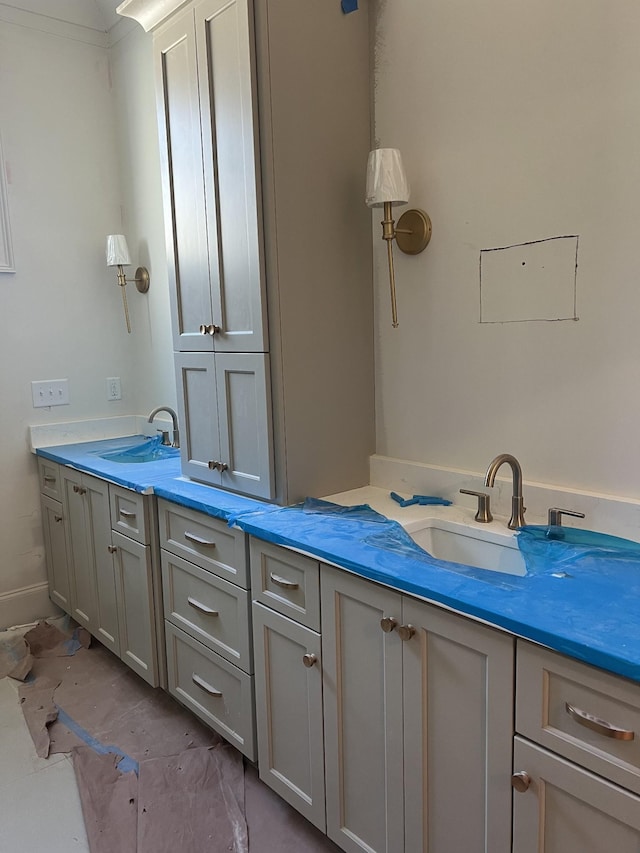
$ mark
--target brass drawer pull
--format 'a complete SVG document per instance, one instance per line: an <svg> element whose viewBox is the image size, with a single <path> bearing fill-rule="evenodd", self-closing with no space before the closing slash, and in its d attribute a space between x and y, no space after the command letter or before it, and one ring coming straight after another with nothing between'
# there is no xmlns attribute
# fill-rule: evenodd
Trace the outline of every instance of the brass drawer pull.
<svg viewBox="0 0 640 853"><path fill-rule="evenodd" d="M203 538L189 532L184 532L184 538L198 545L205 547L215 547L215 542Z"/></svg>
<svg viewBox="0 0 640 853"><path fill-rule="evenodd" d="M200 611L208 615L215 616L219 616L219 612L199 602L191 597L188 597L187 600L188 604L195 609Z"/></svg>
<svg viewBox="0 0 640 853"><path fill-rule="evenodd" d="M124 517L125 518L136 518L136 513L122 509L121 509L119 511L120 516Z"/></svg>
<svg viewBox="0 0 640 853"><path fill-rule="evenodd" d="M45 483L55 483L56 481L56 476L44 475L43 479Z"/></svg>
<svg viewBox="0 0 640 853"><path fill-rule="evenodd" d="M201 677L194 673L192 676L192 681L198 686L206 692L212 696L217 697L222 697L222 692L216 689L203 680Z"/></svg>
<svg viewBox="0 0 640 853"><path fill-rule="evenodd" d="M270 572L270 578L273 583L283 588L288 589L294 590L299 588L299 584L296 582L290 581L280 576Z"/></svg>
<svg viewBox="0 0 640 853"><path fill-rule="evenodd" d="M608 722L587 713L567 703L565 705L566 711L577 723L607 737L619 740L628 741L634 740L635 735L634 731L622 729Z"/></svg>

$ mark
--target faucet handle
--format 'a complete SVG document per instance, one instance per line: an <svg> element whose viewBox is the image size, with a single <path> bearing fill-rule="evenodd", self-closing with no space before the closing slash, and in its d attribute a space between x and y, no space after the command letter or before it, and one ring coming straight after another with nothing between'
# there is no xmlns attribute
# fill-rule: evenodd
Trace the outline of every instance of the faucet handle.
<svg viewBox="0 0 640 853"><path fill-rule="evenodd" d="M490 510L490 494L465 489L461 489L459 493L477 497L478 501L478 508L475 516L475 520L481 523L488 523L492 521L493 517Z"/></svg>
<svg viewBox="0 0 640 853"><path fill-rule="evenodd" d="M171 443L169 439L169 435L168 431L160 429L157 429L157 431L162 437L161 444L164 446L171 446Z"/></svg>
<svg viewBox="0 0 640 853"><path fill-rule="evenodd" d="M562 522L562 516L564 515L579 518L585 518L585 513L554 507L548 509L548 526L561 526Z"/></svg>

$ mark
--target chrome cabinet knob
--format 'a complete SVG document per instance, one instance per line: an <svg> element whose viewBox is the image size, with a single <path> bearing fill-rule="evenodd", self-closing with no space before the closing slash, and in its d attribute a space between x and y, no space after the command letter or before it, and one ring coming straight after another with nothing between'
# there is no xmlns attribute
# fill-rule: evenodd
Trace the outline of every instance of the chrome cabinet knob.
<svg viewBox="0 0 640 853"><path fill-rule="evenodd" d="M397 619L393 617L385 617L380 620L380 625L382 629L385 633L389 633L393 631L397 627L398 623Z"/></svg>
<svg viewBox="0 0 640 853"><path fill-rule="evenodd" d="M207 334L213 336L221 331L221 327L214 324L201 324L199 328L200 333L204 335Z"/></svg>
<svg viewBox="0 0 640 853"><path fill-rule="evenodd" d="M316 664L317 660L317 656L311 653L303 654L302 660L305 667L310 668Z"/></svg>
<svg viewBox="0 0 640 853"><path fill-rule="evenodd" d="M532 781L528 773L524 771L519 771L512 774L511 781L512 786L518 793L523 793L527 791Z"/></svg>
<svg viewBox="0 0 640 853"><path fill-rule="evenodd" d="M416 631L415 627L410 624L406 624L408 625L403 625L398 628L398 634L403 641L407 641L411 639L415 635Z"/></svg>

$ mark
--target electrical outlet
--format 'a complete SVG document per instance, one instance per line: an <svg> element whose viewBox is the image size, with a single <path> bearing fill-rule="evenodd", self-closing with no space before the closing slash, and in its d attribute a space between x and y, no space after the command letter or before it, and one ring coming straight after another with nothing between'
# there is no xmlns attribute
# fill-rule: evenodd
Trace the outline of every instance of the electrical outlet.
<svg viewBox="0 0 640 853"><path fill-rule="evenodd" d="M107 401L116 401L122 399L121 386L121 381L119 377L109 377L106 379L107 395Z"/></svg>
<svg viewBox="0 0 640 853"><path fill-rule="evenodd" d="M69 404L69 398L68 379L59 379L57 380L49 380L35 381L31 382L33 407L49 407Z"/></svg>

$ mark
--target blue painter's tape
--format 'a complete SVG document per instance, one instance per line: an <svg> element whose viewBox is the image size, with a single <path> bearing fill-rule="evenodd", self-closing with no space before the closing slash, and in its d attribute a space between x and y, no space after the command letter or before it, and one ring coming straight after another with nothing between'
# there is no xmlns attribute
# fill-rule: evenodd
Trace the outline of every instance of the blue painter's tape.
<svg viewBox="0 0 640 853"><path fill-rule="evenodd" d="M358 10L358 4L357 0L341 0L341 7L344 14L347 14L354 11Z"/></svg>
<svg viewBox="0 0 640 853"><path fill-rule="evenodd" d="M56 705L58 713L58 720L98 754L114 754L121 757L116 767L122 772L134 771L138 775L139 769L139 763L129 756L124 754L122 750L114 746L104 745L91 735L63 710L60 706Z"/></svg>

